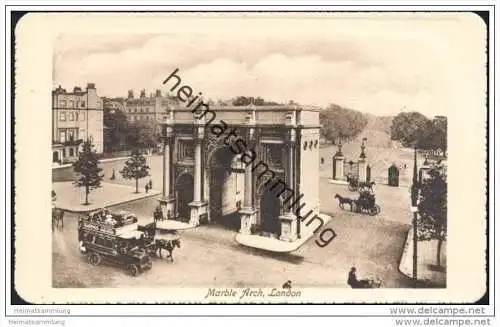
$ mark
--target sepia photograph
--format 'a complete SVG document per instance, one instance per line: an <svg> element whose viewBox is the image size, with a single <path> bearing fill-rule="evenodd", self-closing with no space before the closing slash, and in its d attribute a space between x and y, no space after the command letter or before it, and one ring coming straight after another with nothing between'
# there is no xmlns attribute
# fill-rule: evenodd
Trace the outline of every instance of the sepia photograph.
<svg viewBox="0 0 500 327"><path fill-rule="evenodd" d="M170 13L31 13L21 18L16 29L16 162L16 171L15 290L25 301L37 303L395 303L476 302L487 294L487 162L487 25L473 12L297 13Z"/></svg>

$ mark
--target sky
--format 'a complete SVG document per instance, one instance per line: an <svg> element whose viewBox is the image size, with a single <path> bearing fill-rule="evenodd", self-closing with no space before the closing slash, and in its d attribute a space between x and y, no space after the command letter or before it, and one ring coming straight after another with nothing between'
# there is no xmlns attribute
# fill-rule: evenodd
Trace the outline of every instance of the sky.
<svg viewBox="0 0 500 327"><path fill-rule="evenodd" d="M460 103L481 101L486 83L485 71L486 57L485 53L486 35L485 25L473 14L423 15L380 14L376 15L338 15L316 17L219 18L215 20L196 18L172 20L162 28L141 29L132 33L130 28L119 28L111 23L99 32L59 34L54 46L53 87L60 85L67 89L92 83L96 84L98 95L112 97L125 96L130 88L137 96L143 87L148 95L158 89L165 93L168 88L161 83L176 67L184 85L189 85L196 93L202 92L204 97L212 99L229 99L240 95L261 97L268 100L282 102L294 101L307 105L326 106L330 103L377 115L393 115L403 111L418 111L428 116L447 115ZM129 16L128 24L145 24L144 17L140 22Z"/></svg>

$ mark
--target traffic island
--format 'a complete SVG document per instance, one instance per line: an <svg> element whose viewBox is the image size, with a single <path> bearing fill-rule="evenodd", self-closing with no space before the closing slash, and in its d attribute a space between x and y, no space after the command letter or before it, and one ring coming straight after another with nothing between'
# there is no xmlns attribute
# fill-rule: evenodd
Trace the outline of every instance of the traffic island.
<svg viewBox="0 0 500 327"><path fill-rule="evenodd" d="M441 257L441 265L443 266L438 269L436 267L436 258L437 240L431 240L429 241L417 241L417 281L421 284L437 287L446 287L446 241L443 245ZM413 276L413 229L410 228L404 247L400 262L399 271L411 279Z"/></svg>
<svg viewBox="0 0 500 327"><path fill-rule="evenodd" d="M159 195L161 191L155 190L151 190L147 193L140 189L140 193L135 193L135 187L117 184L107 183L102 183L102 187L91 191L89 194L89 204L85 206L85 188L76 188L72 182L59 182L52 184L53 190L57 193L57 198L55 202L55 206L66 211L78 213L84 213L94 211L100 208L113 206L137 200Z"/></svg>
<svg viewBox="0 0 500 327"><path fill-rule="evenodd" d="M286 241L270 237L257 235L251 235L242 233L238 233L235 238L235 241L241 245L247 246L252 248L264 250L272 252L278 252L284 253L296 251L312 237L315 235L312 232L307 235L304 235L299 239L292 241ZM330 215L324 214L319 214L325 225L333 218Z"/></svg>

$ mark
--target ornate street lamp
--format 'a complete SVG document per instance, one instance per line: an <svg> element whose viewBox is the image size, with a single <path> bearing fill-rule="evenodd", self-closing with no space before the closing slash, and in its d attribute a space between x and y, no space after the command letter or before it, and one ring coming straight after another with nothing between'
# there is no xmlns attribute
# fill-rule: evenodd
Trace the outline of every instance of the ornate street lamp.
<svg viewBox="0 0 500 327"><path fill-rule="evenodd" d="M343 156L342 151L342 140L343 139L339 138L338 145L338 149L335 155L335 156L340 157L342 157Z"/></svg>
<svg viewBox="0 0 500 327"><path fill-rule="evenodd" d="M365 136L362 140L361 151L360 158L365 159L366 157L365 150L367 139Z"/></svg>

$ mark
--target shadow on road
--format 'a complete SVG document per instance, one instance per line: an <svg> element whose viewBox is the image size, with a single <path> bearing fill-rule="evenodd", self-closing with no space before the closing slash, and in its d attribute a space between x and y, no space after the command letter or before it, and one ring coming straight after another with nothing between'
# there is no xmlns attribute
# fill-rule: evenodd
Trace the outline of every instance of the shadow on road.
<svg viewBox="0 0 500 327"><path fill-rule="evenodd" d="M237 244L233 244L230 246L234 249L244 253L264 257L266 257L293 264L299 264L304 261L304 257L290 253L279 253L266 250L247 247L243 245Z"/></svg>

